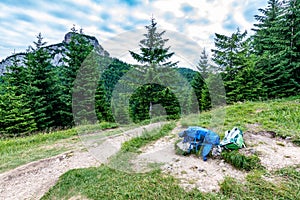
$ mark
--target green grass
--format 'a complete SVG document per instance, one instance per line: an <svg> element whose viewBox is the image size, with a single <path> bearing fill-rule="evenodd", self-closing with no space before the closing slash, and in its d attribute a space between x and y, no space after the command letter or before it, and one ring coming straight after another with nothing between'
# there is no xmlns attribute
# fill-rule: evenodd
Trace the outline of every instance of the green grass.
<svg viewBox="0 0 300 200"><path fill-rule="evenodd" d="M79 196L91 199L165 199L191 199L196 198L201 199L202 195L199 191L186 192L177 185L178 181L170 176L163 175L158 170L147 173L142 173L130 174L112 169L102 165L101 167L95 168L72 170L64 174L57 183L42 199L68 199L74 196Z"/></svg>
<svg viewBox="0 0 300 200"><path fill-rule="evenodd" d="M225 196L230 199L292 199L299 199L300 191L299 192L300 180L300 174L299 169L291 168L286 168L270 173L255 171L248 174L246 178L246 181L243 185L233 178L227 177L221 184L221 194ZM266 178L272 178L275 181L271 181Z"/></svg>
<svg viewBox="0 0 300 200"><path fill-rule="evenodd" d="M78 137L78 129L88 131L86 130L93 131L101 129L112 128L116 126L115 124L101 123L101 125L80 127L66 130L50 132L51 133L41 133L21 138L0 139L0 172L3 172L21 165L37 160L53 156L74 148L76 145L80 145Z"/></svg>
<svg viewBox="0 0 300 200"><path fill-rule="evenodd" d="M247 175L245 183L239 183L236 179L232 178L226 177L224 181L220 184L221 188L220 192L214 193L203 193L195 189L191 191L184 191L178 184L178 180L157 170L146 173L128 173L112 169L103 165L97 168L80 169L72 170L61 176L57 184L49 190L42 199L68 199L72 197L78 197L90 199L217 199L289 199L297 199L300 194L299 188L300 184L300 175L299 168L285 168L275 172L269 173L258 171L251 172ZM270 177L280 180L273 183L267 180L265 177ZM209 176L204 181L209 182Z"/></svg>
<svg viewBox="0 0 300 200"><path fill-rule="evenodd" d="M114 123L106 122L102 122L98 124L88 125L84 125L76 127L76 132L79 134L86 134L91 133L96 131L110 129L119 127L118 126L118 124Z"/></svg>
<svg viewBox="0 0 300 200"><path fill-rule="evenodd" d="M268 171L262 168L256 156L248 157L230 152L231 153L227 153L228 161L237 167L248 171L245 181L241 182L233 178L227 177L220 184L220 191L215 193L203 193L195 189L188 191L183 190L179 185L179 180L158 170L153 170L146 173L135 173L118 170L120 168L110 168L109 165L103 165L97 168L80 169L72 170L61 176L57 184L50 189L42 199L68 199L72 197L91 199L217 199L295 199L299 199L300 193L300 166L290 167L285 168L275 171ZM199 115L195 115L187 116L180 121L183 126L190 126L195 125L212 129L222 135L225 131L237 126L244 131L252 130L251 125L256 124L254 131L273 131L279 136L284 137L291 136L294 142L300 141L299 133L300 127L300 100L298 96L290 99L275 100L263 102L251 102L239 103L214 110L210 112L204 112ZM139 148L164 135L173 129L169 127L165 133L161 133L157 130L146 132L141 137L133 139L123 144L120 152L116 156L115 158L119 165L128 165L130 159L139 152ZM226 116L223 122L219 114L226 110ZM209 183L209 176L202 181ZM211 121L214 117L215 121Z"/></svg>
<svg viewBox="0 0 300 200"><path fill-rule="evenodd" d="M290 136L293 138L294 142L300 144L300 96L291 98L277 100L273 100L262 102L252 102L238 103L207 112L203 112L199 115L192 115L184 117L181 121L182 126L202 126L213 130L222 136L226 130L230 130L236 126L240 128L245 132L251 129L249 125L257 124L256 131L271 131L275 132L277 136L284 137ZM218 113L222 113L224 110L226 114L222 124L222 117L218 116Z"/></svg>
<svg viewBox="0 0 300 200"><path fill-rule="evenodd" d="M147 144L160 138L167 135L170 131L174 129L176 125L175 122L171 122L162 126L162 128L155 129L150 131L145 130L142 134L141 136L133 138L130 140L123 143L121 147L121 151L126 152L130 152L137 153L139 148L146 145Z"/></svg>
<svg viewBox="0 0 300 200"><path fill-rule="evenodd" d="M162 137L167 135L174 129L176 125L175 122L171 122L161 126L163 127L156 128L150 131L144 130L143 132L140 136L136 137L133 138L123 143L122 142L121 150L110 158L110 163L109 161L108 166L114 169L116 169L129 172L133 172L133 164L132 162L140 152L139 149L140 148L152 142L157 140ZM160 164L156 165L151 166L146 166L148 167L154 169L152 168L157 168Z"/></svg>
<svg viewBox="0 0 300 200"><path fill-rule="evenodd" d="M228 163L229 163L238 169L249 171L257 169L263 169L265 168L261 165L259 157L256 155L247 156L240 153L236 150L232 151L223 151L222 154L223 159Z"/></svg>

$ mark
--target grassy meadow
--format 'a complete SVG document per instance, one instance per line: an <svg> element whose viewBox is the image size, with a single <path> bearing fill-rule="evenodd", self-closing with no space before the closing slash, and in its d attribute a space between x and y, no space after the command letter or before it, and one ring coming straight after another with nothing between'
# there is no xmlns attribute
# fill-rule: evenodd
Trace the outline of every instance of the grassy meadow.
<svg viewBox="0 0 300 200"><path fill-rule="evenodd" d="M61 176L58 182L42 199L67 199L71 198L84 199L297 199L300 195L300 165L292 167L288 167L273 171L268 171L263 168L257 167L250 170L244 182L239 182L233 178L227 177L220 184L220 191L213 193L204 193L194 189L190 191L186 191L179 186L179 180L156 169L146 173L132 173L120 171L111 168L106 165L103 165L97 168L79 169L69 171ZM220 136L225 131L235 126L239 127L244 131L274 131L278 137L290 137L295 144L299 144L300 132L300 97L262 102L248 102L231 105L219 109L225 109L226 115L223 126L211 127L213 123L211 120L215 112L221 112L218 109L203 113L184 117L180 121L182 126L190 126L194 125L217 129ZM163 133L149 134L142 135L143 139L139 138L134 138L123 144L120 152L127 151L138 153L138 149L142 146L153 140L166 135L166 132L170 132L173 126L169 124ZM209 177L207 177L207 181L209 184Z"/></svg>
<svg viewBox="0 0 300 200"><path fill-rule="evenodd" d="M57 155L59 154L75 148L81 147L80 139L78 134L82 133L98 131L117 127L117 125L112 123L100 123L99 125L89 126L83 126L66 130L56 131L45 133L41 133L21 138L0 139L0 173L27 163L41 159Z"/></svg>

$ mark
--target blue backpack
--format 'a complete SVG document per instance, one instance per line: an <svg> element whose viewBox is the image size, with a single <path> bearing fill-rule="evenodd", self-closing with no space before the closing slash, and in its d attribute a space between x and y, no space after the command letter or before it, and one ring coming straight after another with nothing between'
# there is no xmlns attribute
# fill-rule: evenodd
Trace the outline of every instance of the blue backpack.
<svg viewBox="0 0 300 200"><path fill-rule="evenodd" d="M190 153L192 149L195 149L196 153L199 151L201 146L203 146L202 153L202 157L205 162L207 160L207 156L211 150L213 146L216 146L220 144L220 139L219 135L212 131L201 127L192 126L187 129L179 134L180 137L183 137L183 143L190 143L187 154L188 153Z"/></svg>

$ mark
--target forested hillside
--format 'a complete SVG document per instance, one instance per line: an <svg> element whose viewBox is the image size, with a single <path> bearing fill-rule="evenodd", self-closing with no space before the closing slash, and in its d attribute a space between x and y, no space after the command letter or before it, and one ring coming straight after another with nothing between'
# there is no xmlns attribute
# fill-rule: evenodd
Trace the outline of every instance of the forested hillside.
<svg viewBox="0 0 300 200"><path fill-rule="evenodd" d="M300 23L300 0L294 0L280 1L278 0L269 0L266 8L259 8L260 15L254 16L257 22L255 23L253 28L254 34L249 36L247 30L243 31L237 29L237 31L228 36L215 33L215 48L212 50L213 54L212 59L222 74L223 80L225 85L227 100L229 102L275 98L285 97L299 94L300 86Z"/></svg>
<svg viewBox="0 0 300 200"><path fill-rule="evenodd" d="M57 46L47 46L40 33L32 47L28 48L26 52L13 55L1 63L0 92L0 137L6 137L27 135L39 131L50 131L54 129L62 129L71 127L77 124L94 123L105 121L121 123L137 122L166 114L168 119L177 119L183 114L195 113L212 108L212 86L225 88L226 95L221 93L219 99L224 99L228 103L233 103L239 101L252 101L286 97L298 95L300 90L300 0L289 0L285 1L269 0L267 7L259 9L260 15L254 16L256 20L252 35L248 34L249 30L238 30L230 35L215 34L215 46L212 50L212 57L208 56L208 49L199 49L199 62L196 67L197 71L178 67L178 62L171 62L170 58L177 52L172 52L170 47L166 46L168 39L163 37L165 32L157 32L157 24L153 18L150 24L146 27L144 39L135 43L140 46L140 52L133 52L129 50L132 57L141 64L132 65L111 57L105 50L97 48L94 37L87 36L73 28L65 42ZM60 54L52 53L60 50L64 52ZM218 77L222 77L221 84Z"/></svg>
<svg viewBox="0 0 300 200"><path fill-rule="evenodd" d="M11 56L2 62L2 71L5 72L1 77L0 133L1 137L21 136L41 131L50 131L54 129L62 129L71 127L78 123L92 123L105 121L114 122L115 118L112 112L111 104L112 94L115 86L121 77L134 68L132 65L123 62L116 58L109 57L108 52L98 47L97 40L93 37L85 35L74 30L67 34L63 43L47 46L41 34L38 35L33 47L28 48L26 53L19 53ZM193 76L193 70L180 68L177 70L190 81ZM117 114L121 112L118 109L124 109L119 107L113 111ZM144 120L148 117L142 118L138 117L136 121ZM82 118L75 120L74 117L76 114ZM74 106L78 102L79 107ZM90 105L95 107L89 109ZM79 79L80 74L84 74Z"/></svg>

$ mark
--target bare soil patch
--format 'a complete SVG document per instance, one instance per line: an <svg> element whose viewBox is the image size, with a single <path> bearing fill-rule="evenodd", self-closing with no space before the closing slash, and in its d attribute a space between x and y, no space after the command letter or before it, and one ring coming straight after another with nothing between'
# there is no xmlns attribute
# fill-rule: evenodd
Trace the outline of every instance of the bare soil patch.
<svg viewBox="0 0 300 200"><path fill-rule="evenodd" d="M257 133L251 132L245 132L244 137L247 147L246 149L251 149L258 154L262 164L264 166L269 170L273 170L278 169L289 166L294 166L300 164L300 148L288 140L283 139L279 137L275 137L276 133L269 131L262 131Z"/></svg>
<svg viewBox="0 0 300 200"><path fill-rule="evenodd" d="M182 128L175 128L171 135L165 137L143 148L142 152L134 162L136 170L140 172L150 170L149 163L164 163L161 167L162 171L172 175L179 179L182 187L188 190L192 188L196 188L204 192L211 192L220 191L219 183L223 181L226 176L231 176L239 181L243 182L248 172L236 169L221 159L216 159L210 158L206 161L203 161L202 158L195 155L184 156L176 155L174 144L179 139L178 133L182 131ZM261 160L261 164L268 170L274 170L289 166L300 165L300 147L296 146L292 143L290 141L275 137L276 133L269 131L255 133L253 132L245 132L244 137L247 147L239 150L240 152L249 155L256 153Z"/></svg>

